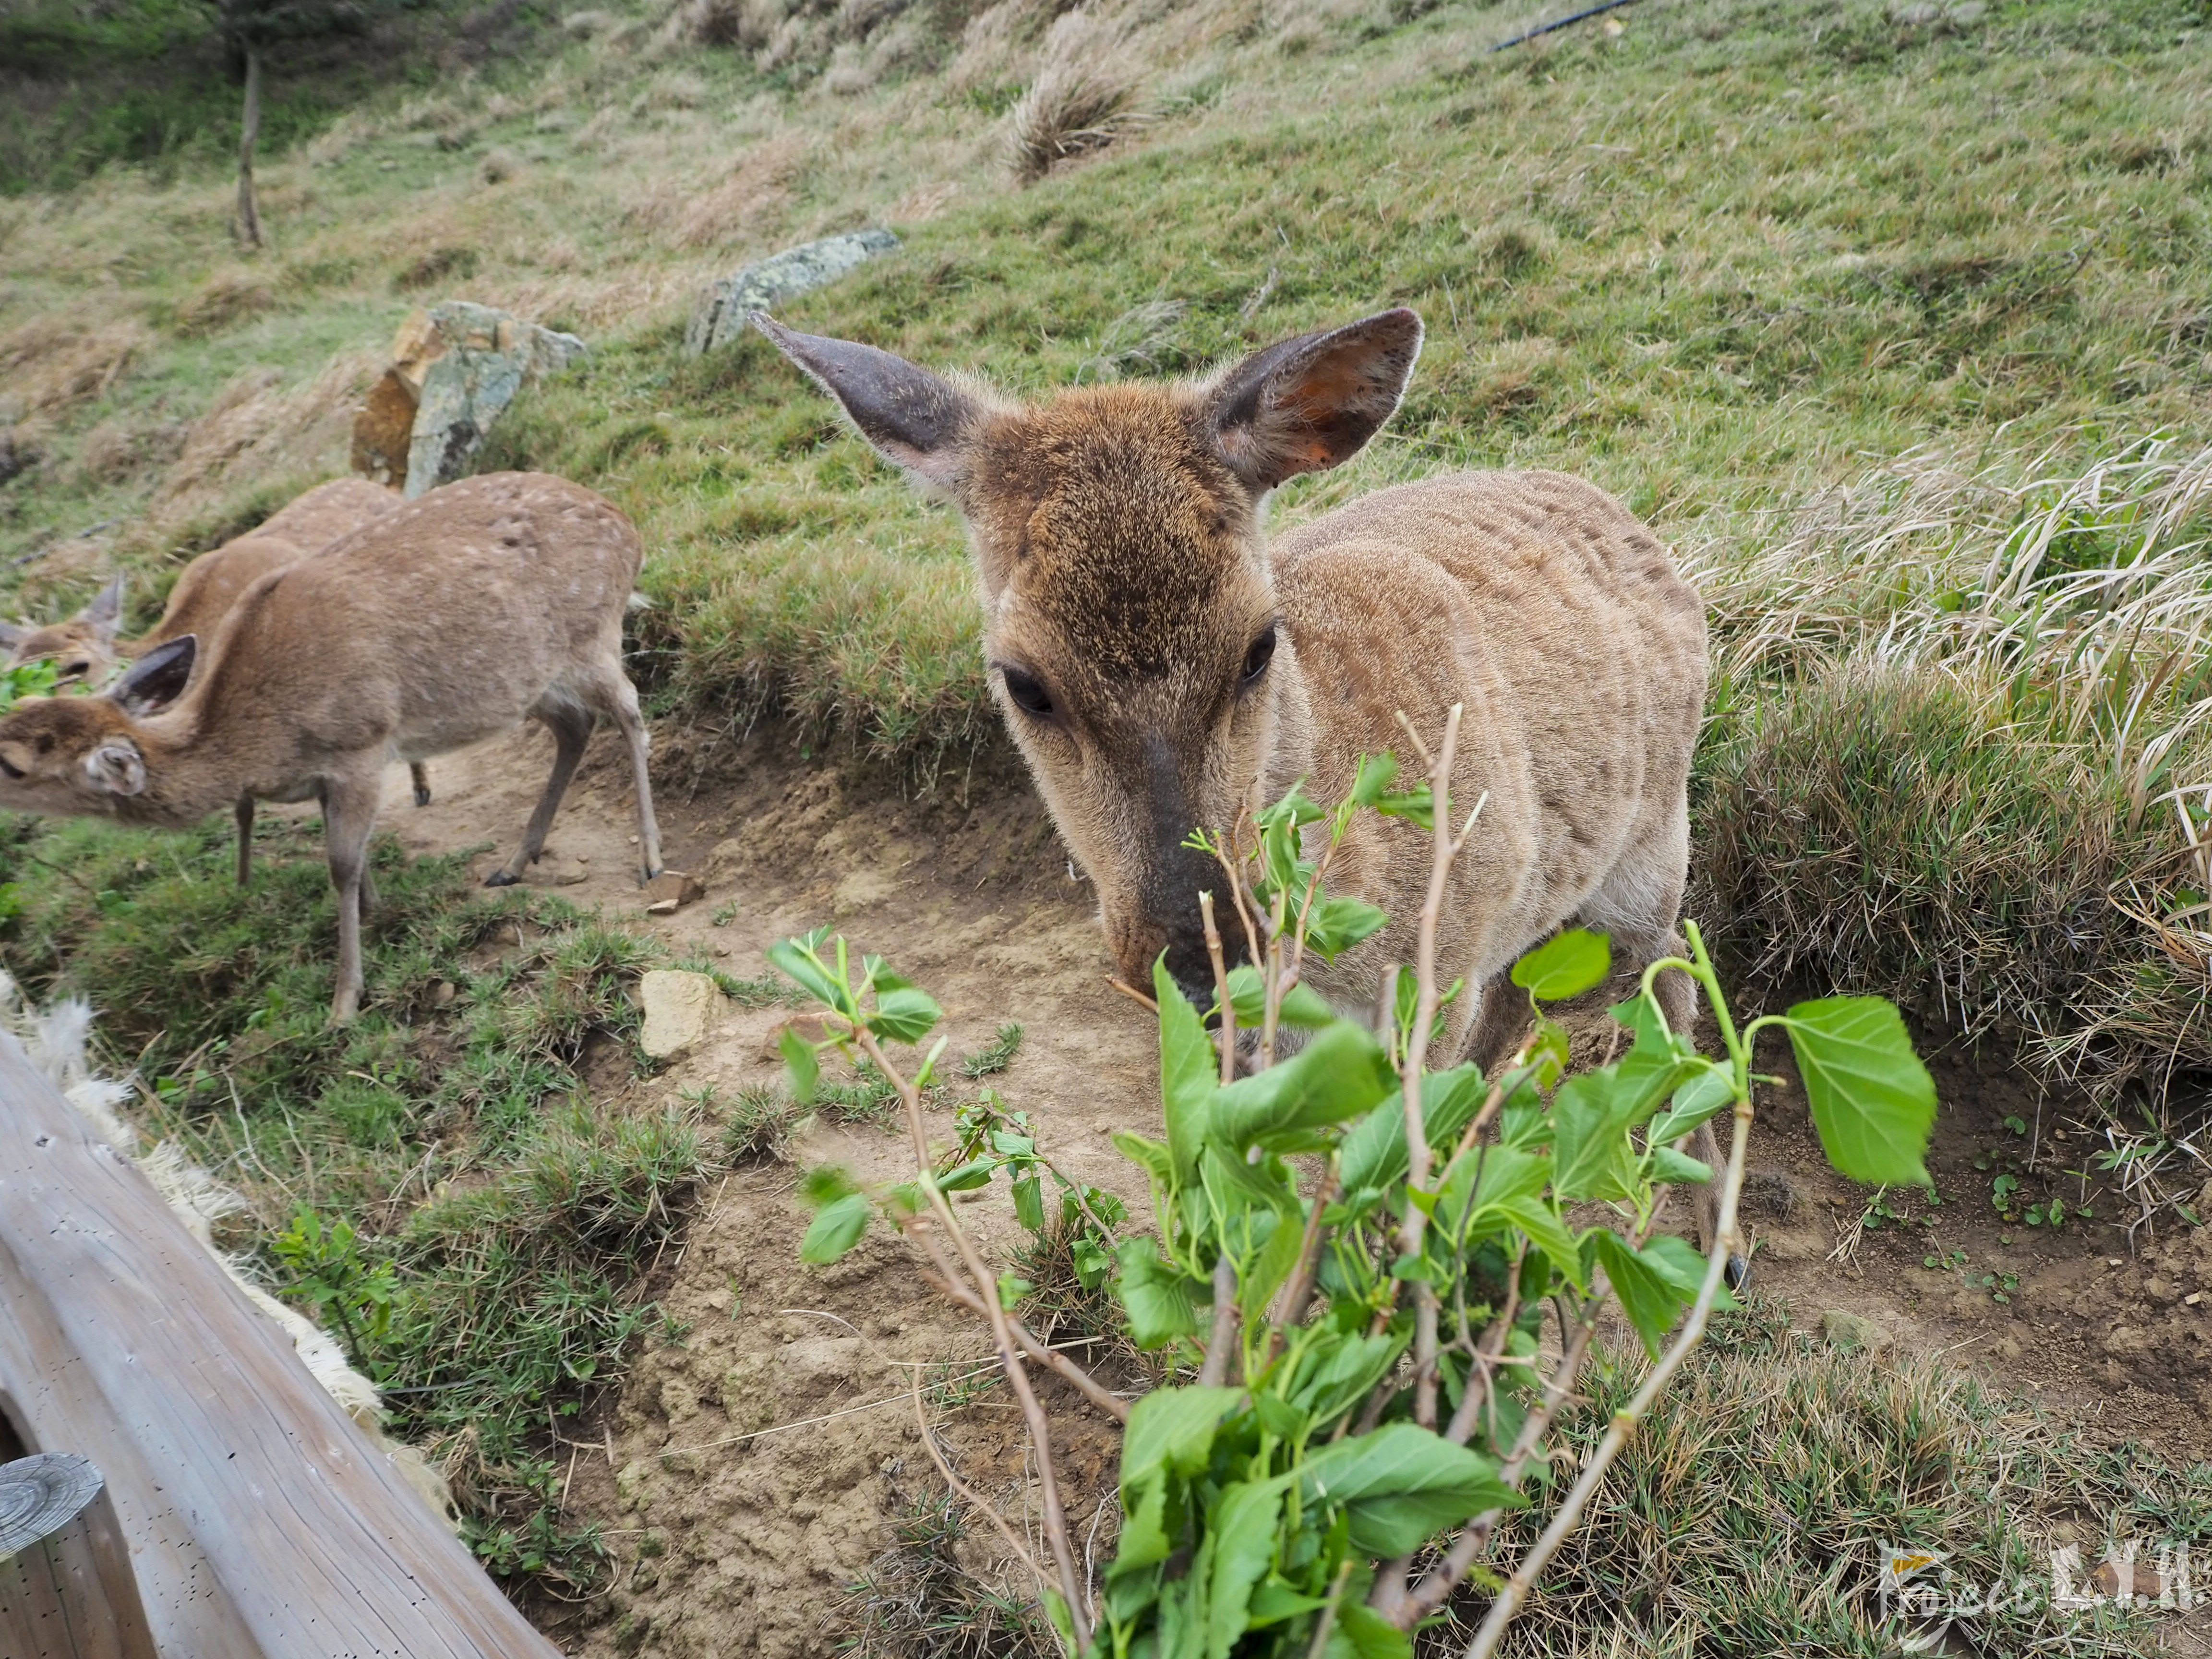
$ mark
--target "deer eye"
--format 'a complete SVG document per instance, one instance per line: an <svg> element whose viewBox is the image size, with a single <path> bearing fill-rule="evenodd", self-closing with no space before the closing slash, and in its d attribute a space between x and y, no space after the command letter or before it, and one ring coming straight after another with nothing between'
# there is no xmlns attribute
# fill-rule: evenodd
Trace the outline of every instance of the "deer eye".
<svg viewBox="0 0 2212 1659"><path fill-rule="evenodd" d="M87 677L90 671L89 660L77 660L64 665L60 672L59 678L64 681L71 681Z"/></svg>
<svg viewBox="0 0 2212 1659"><path fill-rule="evenodd" d="M1256 683L1265 673L1271 662L1276 646L1276 629L1271 624L1267 631L1256 637L1249 646L1243 665L1242 676L1243 685L1249 687Z"/></svg>
<svg viewBox="0 0 2212 1659"><path fill-rule="evenodd" d="M1044 718L1051 716L1055 711L1052 698L1042 683L1025 671L1009 665L1001 665L1000 672L1009 696L1018 708L1033 717Z"/></svg>

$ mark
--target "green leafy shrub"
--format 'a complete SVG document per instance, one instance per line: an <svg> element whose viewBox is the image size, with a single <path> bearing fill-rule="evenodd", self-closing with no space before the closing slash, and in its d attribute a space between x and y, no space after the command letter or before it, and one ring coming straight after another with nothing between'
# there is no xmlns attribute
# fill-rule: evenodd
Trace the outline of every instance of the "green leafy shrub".
<svg viewBox="0 0 2212 1659"><path fill-rule="evenodd" d="M1389 757L1363 763L1352 793L1328 812L1297 792L1255 816L1248 839L1196 837L1220 862L1258 961L1224 972L1212 894L1200 905L1217 965L1216 1035L1164 968L1155 969L1164 1139L1115 1136L1149 1181L1153 1231L1115 1237L1124 1217L1065 1181L1055 1228L1077 1232L1139 1346L1160 1352L1176 1380L1127 1405L1036 1337L1016 1311L1029 1284L988 1270L946 1198L1006 1172L1024 1229L1044 1235L1043 1160L1027 1129L993 1107L966 1118L953 1157L933 1154L921 1105L945 1042L904 1076L884 1045L920 1043L937 1024L937 1005L883 962L818 933L775 946L769 958L834 1017L830 1045L858 1048L899 1090L916 1159L915 1178L878 1194L822 1169L802 1188L817 1208L801 1253L817 1262L842 1255L880 1212L914 1242L955 1297L988 1318L1036 1452L1049 1565L1030 1564L1067 1650L1125 1659L1236 1654L1411 1659L1413 1632L1474 1575L1493 1595L1470 1654L1493 1652L1538 1573L1578 1522L1599 1480L1729 1295L1724 1284L1750 1125L1753 1051L1769 1028L1789 1034L1823 1143L1836 1167L1864 1182L1920 1182L1935 1095L1893 1006L1869 998L1813 1000L1736 1028L1694 925L1690 958L1654 963L1613 1014L1632 1040L1625 1056L1596 1070L1565 1076L1565 1036L1540 1009L1601 983L1611 966L1602 938L1571 931L1528 955L1513 971L1535 1015L1529 1037L1498 1074L1425 1064L1439 1009L1464 988L1441 987L1429 959L1398 976L1395 1016L1379 1033L1338 1017L1297 979L1306 950L1332 956L1383 926L1379 910L1324 890L1328 866L1354 812L1377 810L1425 826L1440 843L1431 910L1459 845L1439 781L1449 776L1451 739L1429 784L1400 792ZM1061 1514L1048 1426L1027 1372L1044 1364L1123 1422L1120 1538L1093 1613ZM1486 1564L1506 1521L1547 1481L1546 1440L1610 1309L1619 1309L1653 1363L1508 1579ZM1670 970L1694 979L1717 1021L1723 1054L1709 1058L1667 1025L1652 983ZM1705 1255L1657 1228L1668 1188L1722 1181L1719 1231ZM1676 1150L1692 1128L1725 1114L1734 1129L1724 1172ZM817 1048L790 1036L784 1048L802 1097L818 1079ZM1559 1327L1553 1358L1540 1339L1548 1310Z"/></svg>

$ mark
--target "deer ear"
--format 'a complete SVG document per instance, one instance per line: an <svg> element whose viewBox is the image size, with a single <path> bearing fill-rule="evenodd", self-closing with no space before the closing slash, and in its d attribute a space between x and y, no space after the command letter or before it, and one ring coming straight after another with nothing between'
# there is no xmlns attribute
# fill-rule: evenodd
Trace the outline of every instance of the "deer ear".
<svg viewBox="0 0 2212 1659"><path fill-rule="evenodd" d="M1204 410L1211 435L1222 459L1257 495L1298 474L1334 467L1354 455L1395 411L1418 356L1424 334L1420 319L1412 310L1399 307L1340 328L1298 337L1261 350L1222 374L1212 387Z"/></svg>
<svg viewBox="0 0 2212 1659"><path fill-rule="evenodd" d="M81 615L81 619L93 628L104 646L112 646L118 630L121 616L125 578L118 573L95 597Z"/></svg>
<svg viewBox="0 0 2212 1659"><path fill-rule="evenodd" d="M197 656L197 636L186 635L158 646L142 658L111 687L106 695L131 717L143 717L155 714L180 696L189 683Z"/></svg>
<svg viewBox="0 0 2212 1659"><path fill-rule="evenodd" d="M31 630L27 627L0 620L0 650L13 651L21 646L29 636Z"/></svg>
<svg viewBox="0 0 2212 1659"><path fill-rule="evenodd" d="M784 327L762 312L751 314L752 324L839 403L863 437L886 458L940 489L953 489L967 477L967 440L982 411L975 401L950 382L892 354L855 343L802 334Z"/></svg>
<svg viewBox="0 0 2212 1659"><path fill-rule="evenodd" d="M132 797L143 793L148 781L143 759L137 746L127 739L118 738L103 741L85 757L83 768L87 781L97 791Z"/></svg>

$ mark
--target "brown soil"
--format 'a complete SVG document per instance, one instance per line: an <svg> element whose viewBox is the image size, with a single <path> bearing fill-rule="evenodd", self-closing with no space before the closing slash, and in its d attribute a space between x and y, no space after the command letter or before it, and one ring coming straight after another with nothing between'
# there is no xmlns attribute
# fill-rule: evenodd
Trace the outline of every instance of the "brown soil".
<svg viewBox="0 0 2212 1659"><path fill-rule="evenodd" d="M865 1181L902 1179L909 1164L902 1134L818 1121L800 1128L790 1163L741 1169L702 1196L683 1249L653 1287L682 1333L639 1354L618 1394L565 1449L571 1515L603 1522L617 1564L616 1588L583 1607L544 1608L546 1626L571 1653L687 1659L831 1652L850 1613L841 1595L890 1540L890 1522L939 1479L921 1443L912 1395L918 1374L942 1449L1036 1548L1036 1500L1017 1413L1003 1387L988 1387L983 1332L922 1285L895 1241L878 1237L827 1270L800 1264L797 1171L832 1160ZM1118 1192L1142 1214L1143 1187L1107 1141L1116 1127L1158 1133L1151 1027L1145 1012L1111 993L1091 903L1032 795L997 781L969 794L947 780L920 799L773 757L759 738L686 798L684 756L658 757L666 863L704 879L708 896L672 915L642 918L627 780L597 744L531 880L651 922L682 956L703 951L740 977L761 975L769 943L828 921L940 999L954 1057L981 1048L1008 1018L1026 1033L1012 1069L994 1081L1069 1174ZM1990 1058L1945 1054L1935 1062L1943 1106L1929 1162L1942 1201L1870 1196L1827 1170L1793 1078L1762 1098L1748 1194L1759 1289L1784 1297L1812 1329L1831 1311L1863 1317L1902 1352L1948 1353L2104 1437L2136 1439L2184 1462L2212 1455L2212 1228L2123 1231L2118 1195L2063 1172L2087 1167L2082 1109ZM437 802L418 811L394 769L385 821L419 851L512 842L542 781L550 744L532 732L437 763ZM613 1103L642 1111L708 1086L726 1103L738 1087L778 1081L772 1033L791 1011L729 1004L708 1036L654 1077L620 1082ZM1109 1487L1118 1441L1104 1416L1058 1395L1051 1401L1079 1533ZM1992 1181L2016 1173L2020 1210L2056 1194L2094 1213L2056 1229L2004 1219L1991 1205ZM966 1212L985 1245L1003 1252L1018 1237L1011 1212L988 1198ZM1003 1575L1009 1552L992 1536L963 1552L985 1576Z"/></svg>

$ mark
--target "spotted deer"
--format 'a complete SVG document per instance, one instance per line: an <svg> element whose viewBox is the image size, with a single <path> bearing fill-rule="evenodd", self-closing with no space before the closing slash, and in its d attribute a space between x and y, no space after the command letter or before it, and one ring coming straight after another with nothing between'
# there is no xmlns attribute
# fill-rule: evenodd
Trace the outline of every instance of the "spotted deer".
<svg viewBox="0 0 2212 1659"><path fill-rule="evenodd" d="M182 828L231 805L246 836L257 801L319 800L338 912L339 951L332 1018L350 1018L362 994L360 914L374 898L365 861L386 763L448 753L534 718L556 740L551 775L514 855L487 883L511 884L537 857L598 718L611 720L627 739L635 792L642 878L659 873L661 858L647 769L647 734L621 654L623 616L642 559L638 532L611 504L584 488L548 475L508 473L467 479L433 491L350 533L322 554L259 578L224 617L198 674L198 639L188 635L149 650L102 696L25 699L0 720L0 808Z"/></svg>
<svg viewBox="0 0 2212 1659"><path fill-rule="evenodd" d="M40 627L0 622L0 650L7 650L10 665L52 659L59 684L98 684L124 661L136 659L161 644L189 634L209 640L236 600L259 577L319 552L351 531L401 504L398 490L351 477L311 488L255 528L193 559L177 577L161 618L152 629L134 641L118 641L125 586L118 574L84 609L64 623ZM426 807L432 799L427 769L418 763L411 769L416 804ZM242 884L250 876L251 843L240 843L238 877Z"/></svg>
<svg viewBox="0 0 2212 1659"><path fill-rule="evenodd" d="M1341 798L1363 754L1407 747L1399 714L1433 744L1455 703L1464 711L1450 797L1484 808L1468 847L1452 871L1437 940L1440 976L1465 979L1441 1048L1492 1062L1518 1036L1505 974L1517 957L1569 922L1604 931L1637 963L1684 949L1676 927L1688 860L1687 778L1707 681L1703 606L1662 544L1620 504L1587 482L1554 472L1462 472L1375 491L1269 541L1262 508L1277 485L1350 459L1396 410L1423 340L1419 318L1401 308L1272 345L1202 381L1091 386L1021 404L862 344L799 334L758 315L756 325L838 402L864 439L962 512L979 571L989 686L1062 836L1095 887L1109 946L1124 979L1146 983L1157 957L1202 1006L1213 994L1196 896L1221 881L1219 866L1185 844L1194 827L1223 830L1301 779L1316 799ZM1340 1010L1370 1018L1387 965L1411 960L1433 852L1427 836L1393 820L1359 817L1333 865L1333 885L1389 911L1391 926L1309 977ZM1696 1012L1692 982L1675 971L1656 985L1669 1024L1686 1032ZM1711 1184L1699 1216L1710 1240L1717 1215ZM1694 1150L1716 1164L1718 1146L1708 1126Z"/></svg>

